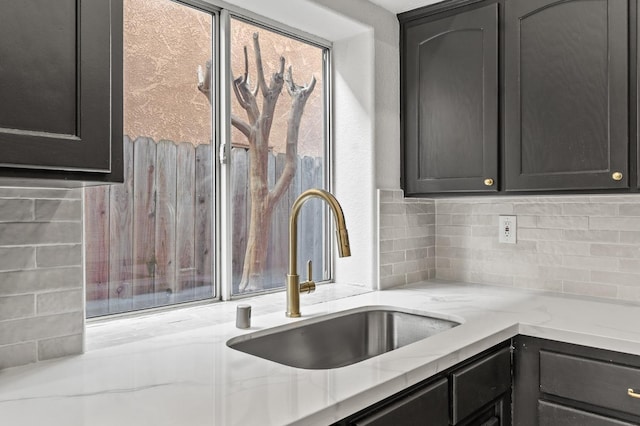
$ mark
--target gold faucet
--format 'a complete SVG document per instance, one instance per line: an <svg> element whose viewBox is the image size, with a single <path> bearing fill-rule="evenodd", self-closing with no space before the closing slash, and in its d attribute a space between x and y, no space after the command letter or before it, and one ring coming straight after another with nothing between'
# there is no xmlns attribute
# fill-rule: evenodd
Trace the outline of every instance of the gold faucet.
<svg viewBox="0 0 640 426"><path fill-rule="evenodd" d="M300 278L297 272L297 219L302 206L308 199L316 197L326 201L331 208L333 212L337 230L338 251L339 257L347 257L351 255L347 230L342 209L339 203L331 193L320 189L309 189L301 194L295 201L292 207L289 224L289 271L286 278L287 306L286 317L300 317L300 292L310 293L315 290L315 284L312 280L312 268L311 261L307 262L308 272L308 280L300 284Z"/></svg>

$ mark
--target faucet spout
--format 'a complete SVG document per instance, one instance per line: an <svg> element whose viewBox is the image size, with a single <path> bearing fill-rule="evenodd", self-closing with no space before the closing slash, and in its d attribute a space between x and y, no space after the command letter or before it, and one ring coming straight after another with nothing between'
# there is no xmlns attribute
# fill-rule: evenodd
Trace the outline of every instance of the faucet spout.
<svg viewBox="0 0 640 426"><path fill-rule="evenodd" d="M301 290L311 293L316 288L311 276L309 276L307 281L301 284L297 270L297 220L302 206L308 199L315 198L319 198L325 201L331 209L336 223L336 233L338 245L338 253L339 257L347 257L351 255L348 234L342 209L336 198L330 193L321 189L309 189L301 194L295 201L292 207L289 223L289 269L286 280L287 302L286 317L301 317L299 299Z"/></svg>

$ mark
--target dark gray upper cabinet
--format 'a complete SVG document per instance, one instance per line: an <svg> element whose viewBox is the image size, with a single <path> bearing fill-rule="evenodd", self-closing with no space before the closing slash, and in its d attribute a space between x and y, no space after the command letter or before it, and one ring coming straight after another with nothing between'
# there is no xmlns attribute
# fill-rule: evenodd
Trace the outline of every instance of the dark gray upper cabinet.
<svg viewBox="0 0 640 426"><path fill-rule="evenodd" d="M535 190L627 188L629 184L628 169L628 2L623 0L510 0L505 2L504 38L505 42L505 104L504 117L505 187L506 191Z"/></svg>
<svg viewBox="0 0 640 426"><path fill-rule="evenodd" d="M442 192L497 191L498 184L498 5L493 4L445 18L411 21L403 25L402 41L403 151L404 187L406 194Z"/></svg>
<svg viewBox="0 0 640 426"><path fill-rule="evenodd" d="M94 181L122 181L122 0L0 0L0 112L0 177Z"/></svg>

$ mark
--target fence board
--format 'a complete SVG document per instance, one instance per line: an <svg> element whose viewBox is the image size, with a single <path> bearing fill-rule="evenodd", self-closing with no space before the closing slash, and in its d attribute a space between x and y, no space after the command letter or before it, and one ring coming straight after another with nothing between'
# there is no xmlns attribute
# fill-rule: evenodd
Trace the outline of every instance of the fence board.
<svg viewBox="0 0 640 426"><path fill-rule="evenodd" d="M231 222L233 227L232 250L233 293L237 293L239 283L242 276L242 270L244 262L248 227L249 204L248 193L248 178L247 174L248 166L248 156L245 149L232 149L231 177L232 205L232 218Z"/></svg>
<svg viewBox="0 0 640 426"><path fill-rule="evenodd" d="M213 202L213 173L212 150L211 145L200 145L196 148L195 165L195 195L196 199L195 222L195 241L196 287L206 287L200 296L213 295L212 291L207 291L207 288L212 290L213 284L213 264L212 249L213 251L212 217L215 210Z"/></svg>
<svg viewBox="0 0 640 426"><path fill-rule="evenodd" d="M144 295L153 295L154 291L155 261L155 225L156 221L155 210L155 197L156 193L155 180L156 158L156 144L152 139L140 137L134 143L134 201L133 230L134 280L133 284L134 308L141 308L153 306L154 301L152 296L147 297Z"/></svg>
<svg viewBox="0 0 640 426"><path fill-rule="evenodd" d="M102 315L108 313L108 303L109 293L108 289L109 273L108 267L109 263L109 208L108 204L109 192L109 186L98 186L92 188L88 188L85 193L86 201L92 207L85 210L86 268L86 284L87 300L92 301L87 306L87 314L91 316Z"/></svg>
<svg viewBox="0 0 640 426"><path fill-rule="evenodd" d="M195 260L194 256L195 230L195 149L190 143L180 143L177 149L177 173L180 179L177 183L176 225L177 271L178 300L189 300L194 293L195 281Z"/></svg>
<svg viewBox="0 0 640 426"><path fill-rule="evenodd" d="M124 180L123 185L110 185L110 235L109 240L110 258L104 260L109 266L109 313L123 312L131 310L133 301L133 289L132 285L133 275L133 222L132 218L133 208L133 142L125 135L123 148Z"/></svg>
<svg viewBox="0 0 640 426"><path fill-rule="evenodd" d="M177 201L176 188L177 181L176 160L176 145L170 141L159 141L156 147L156 189L157 193L156 200L155 257L156 262L155 277L155 304L166 304L172 302L177 289L176 282L176 205Z"/></svg>

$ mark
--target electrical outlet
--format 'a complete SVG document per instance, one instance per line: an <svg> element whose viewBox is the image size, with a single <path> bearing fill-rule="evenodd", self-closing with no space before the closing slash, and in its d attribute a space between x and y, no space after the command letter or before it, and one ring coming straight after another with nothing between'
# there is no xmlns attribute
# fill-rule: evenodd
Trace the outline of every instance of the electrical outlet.
<svg viewBox="0 0 640 426"><path fill-rule="evenodd" d="M516 216L502 216L502 214L499 218L499 243L516 244L516 235L517 227Z"/></svg>

